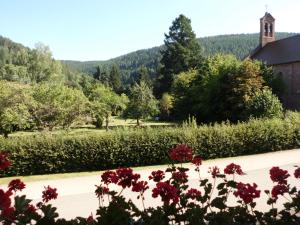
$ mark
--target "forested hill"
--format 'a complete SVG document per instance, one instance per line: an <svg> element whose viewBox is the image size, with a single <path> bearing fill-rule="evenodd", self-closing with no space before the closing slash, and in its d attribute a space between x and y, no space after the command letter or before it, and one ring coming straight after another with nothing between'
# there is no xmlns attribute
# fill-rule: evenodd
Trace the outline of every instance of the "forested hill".
<svg viewBox="0 0 300 225"><path fill-rule="evenodd" d="M105 61L88 61L84 62L76 61L62 61L65 63L72 66L72 67L84 72L93 73L97 65L105 67L115 63L119 65L123 74L123 79L125 80L130 79L131 75L130 74L134 73L141 65L145 65L150 71L150 74L153 74L156 70L160 60L160 51L163 46L159 46L161 47L156 47L137 51L124 55ZM205 56L213 55L218 53L231 54L236 56L241 59L248 55L254 48L256 48L259 42L259 33L253 34L244 34L224 35L214 36L199 38L198 40L203 48L203 52ZM276 38L280 39L295 35L295 33L276 33Z"/></svg>

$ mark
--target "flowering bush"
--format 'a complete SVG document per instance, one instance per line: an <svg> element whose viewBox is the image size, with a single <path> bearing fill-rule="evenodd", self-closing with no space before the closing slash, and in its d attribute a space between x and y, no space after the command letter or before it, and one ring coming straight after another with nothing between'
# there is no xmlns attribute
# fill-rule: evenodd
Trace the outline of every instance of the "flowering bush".
<svg viewBox="0 0 300 225"><path fill-rule="evenodd" d="M169 153L172 163L165 171L159 170L151 172L148 181L142 180L140 175L129 168L120 168L114 171L106 171L101 176L101 183L96 186L95 194L99 201L99 207L96 216L90 215L85 218L80 217L70 220L60 219L55 207L51 206L50 201L58 197L56 188L46 186L42 194L42 201L34 205L24 196L16 195L27 186L19 179L13 180L8 184L7 190L0 189L0 223L5 225L14 224L34 224L81 225L85 224L96 225L162 225L175 224L204 225L208 224L217 225L227 224L238 225L254 225L258 224L265 225L289 225L300 224L300 192L289 184L287 178L291 176L287 171L274 166L270 171L270 177L274 184L271 190L262 191L255 183L244 183L236 181L236 177L245 175L240 165L232 163L225 167L223 174L217 166L208 169L212 179L202 179L200 173L202 158L198 156L193 156L192 148L181 144L173 148ZM188 168L175 165L174 162L182 163L190 160L199 176L199 183L197 187L190 188L188 181ZM161 199L161 206L146 208L144 203L147 190L151 192L153 198ZM262 212L256 209L256 202L265 192L267 196L267 203L270 207L269 211ZM131 199L127 199L121 194L125 188L137 193L137 199L142 202L142 207L137 207ZM10 164L7 153L0 153L0 169L5 170ZM280 197L285 201L282 210L277 209L275 204ZM294 177L300 181L300 170L298 166L294 172ZM118 186L122 189L117 193L112 186ZM148 182L155 182L155 187L151 189ZM235 205L231 205L234 199Z"/></svg>

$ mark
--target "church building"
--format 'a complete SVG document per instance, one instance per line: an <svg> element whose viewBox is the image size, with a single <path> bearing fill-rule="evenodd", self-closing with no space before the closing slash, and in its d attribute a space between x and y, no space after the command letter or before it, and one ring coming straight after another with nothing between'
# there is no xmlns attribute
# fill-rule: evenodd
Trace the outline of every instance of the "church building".
<svg viewBox="0 0 300 225"><path fill-rule="evenodd" d="M249 58L259 60L266 63L268 65L273 67L276 72L280 72L284 81L286 85L286 92L283 98L283 103L286 108L294 110L300 110L300 35L297 35L280 40L276 40L275 35L275 20L271 14L266 12L264 16L260 20L260 44L251 54Z"/></svg>

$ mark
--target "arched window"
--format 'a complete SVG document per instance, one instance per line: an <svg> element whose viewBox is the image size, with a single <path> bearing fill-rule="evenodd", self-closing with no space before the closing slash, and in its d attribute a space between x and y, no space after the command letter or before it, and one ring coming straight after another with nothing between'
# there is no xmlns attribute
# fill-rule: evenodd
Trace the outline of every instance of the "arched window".
<svg viewBox="0 0 300 225"><path fill-rule="evenodd" d="M269 29L269 36L272 37L273 35L273 26L274 25L270 24Z"/></svg>
<svg viewBox="0 0 300 225"><path fill-rule="evenodd" d="M267 35L268 37L269 27L268 23L265 23L264 30L264 34L266 37Z"/></svg>

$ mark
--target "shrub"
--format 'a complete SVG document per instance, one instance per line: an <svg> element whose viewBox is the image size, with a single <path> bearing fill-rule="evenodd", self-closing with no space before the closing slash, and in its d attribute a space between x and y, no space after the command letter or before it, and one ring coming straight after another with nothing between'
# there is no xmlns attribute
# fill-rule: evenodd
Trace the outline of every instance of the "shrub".
<svg viewBox="0 0 300 225"><path fill-rule="evenodd" d="M288 119L273 119L263 120L253 119L248 122L244 122L236 124L225 123L212 125L194 126L190 126L186 125L182 127L162 128L119 129L101 134L77 134L69 135L65 134L55 135L38 134L29 136L11 137L7 139L0 138L0 150L9 151L14 167L9 169L6 174L1 174L1 176L44 174L55 173L87 171L92 171L123 167L142 166L160 164L164 164L168 162L168 150L178 143L188 144L200 155L207 159L260 153L295 148L300 146L300 119L294 119L292 120Z"/></svg>
<svg viewBox="0 0 300 225"><path fill-rule="evenodd" d="M265 90L255 93L255 94L253 98L249 101L248 101L246 105L247 111L248 116L251 116L257 118L281 118L283 115L283 108L281 103L277 97L269 90Z"/></svg>

